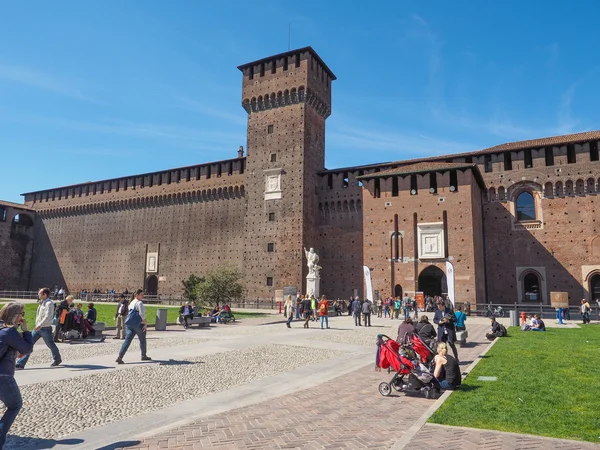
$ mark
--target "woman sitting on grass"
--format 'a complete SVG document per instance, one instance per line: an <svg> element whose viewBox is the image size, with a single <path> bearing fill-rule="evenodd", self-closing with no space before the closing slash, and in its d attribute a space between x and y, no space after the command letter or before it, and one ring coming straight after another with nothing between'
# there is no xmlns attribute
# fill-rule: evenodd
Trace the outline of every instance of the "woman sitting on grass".
<svg viewBox="0 0 600 450"><path fill-rule="evenodd" d="M437 354L434 358L435 367L434 372L434 380L436 380L438 385L436 391L439 392L440 388L447 390L456 390L461 384L461 374L460 367L457 360L452 356L448 354L447 344L443 342L439 342L437 349Z"/></svg>

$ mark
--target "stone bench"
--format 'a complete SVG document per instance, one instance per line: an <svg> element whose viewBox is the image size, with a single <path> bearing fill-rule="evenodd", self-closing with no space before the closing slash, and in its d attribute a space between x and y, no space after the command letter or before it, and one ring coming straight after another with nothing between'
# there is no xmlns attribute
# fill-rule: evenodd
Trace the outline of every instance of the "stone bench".
<svg viewBox="0 0 600 450"><path fill-rule="evenodd" d="M468 332L465 330L463 331L457 331L456 334L456 342L461 346L463 346L465 343L466 345L466 340L468 336Z"/></svg>
<svg viewBox="0 0 600 450"><path fill-rule="evenodd" d="M211 319L210 317L206 316L197 316L190 319L188 319L188 326L198 325L200 327L210 327Z"/></svg>
<svg viewBox="0 0 600 450"><path fill-rule="evenodd" d="M106 328L105 323L103 322L96 322L93 326L93 327L95 331L95 336L101 336L105 330Z"/></svg>

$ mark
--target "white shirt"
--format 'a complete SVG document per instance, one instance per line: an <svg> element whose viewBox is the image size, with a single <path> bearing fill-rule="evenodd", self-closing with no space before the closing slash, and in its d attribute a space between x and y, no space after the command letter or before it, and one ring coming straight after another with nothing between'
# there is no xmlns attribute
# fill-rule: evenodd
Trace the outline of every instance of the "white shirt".
<svg viewBox="0 0 600 450"><path fill-rule="evenodd" d="M36 327L44 328L45 327L52 327L52 319L54 315L54 304L50 298L48 298L44 301L40 302L36 314Z"/></svg>
<svg viewBox="0 0 600 450"><path fill-rule="evenodd" d="M146 319L145 314L145 306L142 301L135 299L129 304L129 306L128 310L130 311L134 309L137 309L139 314L143 321L144 320Z"/></svg>

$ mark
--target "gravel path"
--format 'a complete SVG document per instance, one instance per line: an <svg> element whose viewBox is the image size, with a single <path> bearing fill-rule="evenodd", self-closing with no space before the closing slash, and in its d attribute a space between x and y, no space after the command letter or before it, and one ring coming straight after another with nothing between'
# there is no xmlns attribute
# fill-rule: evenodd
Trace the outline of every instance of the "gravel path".
<svg viewBox="0 0 600 450"><path fill-rule="evenodd" d="M148 364L137 367L78 377L65 382L41 383L21 387L24 407L11 430L10 448L20 448L19 436L25 436L49 439L68 435L142 413L160 409L166 405L220 391L245 383L336 357L344 353L335 351L277 345L270 345L243 350L230 351L182 361L174 361L170 365ZM135 395L136 389L141 389L142 395ZM166 399L164 403L156 399Z"/></svg>
<svg viewBox="0 0 600 450"><path fill-rule="evenodd" d="M103 342L93 342L66 344L59 343L58 346L63 362L68 363L68 362L97 356L101 356L114 354L116 357L122 345L123 340L113 340L110 336ZM209 339L196 338L188 336L175 336L159 337L155 334L150 334L147 338L148 353L154 348L162 348L196 344L208 341ZM36 345L27 364L40 364L52 362L52 356L50 351L45 345L41 339ZM128 353L136 354L140 351L138 338L134 338Z"/></svg>

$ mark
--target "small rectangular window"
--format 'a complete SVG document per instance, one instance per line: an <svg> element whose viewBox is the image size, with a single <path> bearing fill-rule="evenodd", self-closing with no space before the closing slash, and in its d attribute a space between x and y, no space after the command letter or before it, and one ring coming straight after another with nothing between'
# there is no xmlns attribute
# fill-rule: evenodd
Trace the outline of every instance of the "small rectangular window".
<svg viewBox="0 0 600 450"><path fill-rule="evenodd" d="M507 171L512 170L512 157L511 152L505 152L504 155L504 170Z"/></svg>
<svg viewBox="0 0 600 450"><path fill-rule="evenodd" d="M267 246L267 252L274 252L274 243L268 243Z"/></svg>
<svg viewBox="0 0 600 450"><path fill-rule="evenodd" d="M553 166L554 164L554 160L553 147L549 146L551 147L545 147L544 151L545 153L545 165L548 166Z"/></svg>
<svg viewBox="0 0 600 450"><path fill-rule="evenodd" d="M248 71L249 75L249 79L252 80L254 77L254 68L255 67L251 66Z"/></svg>
<svg viewBox="0 0 600 450"><path fill-rule="evenodd" d="M178 170L176 173L176 182L179 183L180 183L182 177L181 174L181 170Z"/></svg>
<svg viewBox="0 0 600 450"><path fill-rule="evenodd" d="M264 77L265 73L265 64L263 63L261 63L260 68L260 77Z"/></svg>
<svg viewBox="0 0 600 450"><path fill-rule="evenodd" d="M473 157L469 156L465 158L465 162L469 164L470 164L474 161L472 161L472 158Z"/></svg>
<svg viewBox="0 0 600 450"><path fill-rule="evenodd" d="M207 166L206 167L206 178L209 179L211 178L211 166L209 165Z"/></svg>
<svg viewBox="0 0 600 450"><path fill-rule="evenodd" d="M150 175L148 181L148 187L153 187L154 179L154 175Z"/></svg>
<svg viewBox="0 0 600 450"><path fill-rule="evenodd" d="M272 74L276 74L277 62L278 61L274 60L271 63L271 72Z"/></svg>
<svg viewBox="0 0 600 450"><path fill-rule="evenodd" d="M399 177L395 176L393 177L392 178L392 195L393 197L397 197L399 194L399 187L398 178Z"/></svg>
<svg viewBox="0 0 600 450"><path fill-rule="evenodd" d="M273 286L273 277L267 277L266 281L266 285L269 286Z"/></svg>
<svg viewBox="0 0 600 450"><path fill-rule="evenodd" d="M187 182L189 182L191 178L191 169L189 168L185 170L185 178Z"/></svg>
<svg viewBox="0 0 600 450"><path fill-rule="evenodd" d="M217 177L221 177L222 175L222 166L223 165L219 164L217 166Z"/></svg>
<svg viewBox="0 0 600 450"><path fill-rule="evenodd" d="M272 222L273 221L275 221L275 214L274 212L270 212L268 216L268 220Z"/></svg>
<svg viewBox="0 0 600 450"><path fill-rule="evenodd" d="M288 58L287 56L283 58L283 70L286 71L288 70Z"/></svg>
<svg viewBox="0 0 600 450"><path fill-rule="evenodd" d="M329 189L333 189L333 182L332 175L330 172L328 175L328 187Z"/></svg>
<svg viewBox="0 0 600 450"><path fill-rule="evenodd" d="M230 177L233 173L233 163L231 160L228 164L228 174Z"/></svg>
<svg viewBox="0 0 600 450"><path fill-rule="evenodd" d="M298 68L300 67L300 55L298 52L295 56L295 67Z"/></svg>
<svg viewBox="0 0 600 450"><path fill-rule="evenodd" d="M530 149L525 149L524 152L524 164L525 168L531 168L533 167L532 154L532 150Z"/></svg>
<svg viewBox="0 0 600 450"><path fill-rule="evenodd" d="M277 161L277 157L276 153L271 153L270 156L270 162L275 162Z"/></svg>
<svg viewBox="0 0 600 450"><path fill-rule="evenodd" d="M487 173L492 172L492 160L491 155L485 155L484 158L484 171Z"/></svg>
<svg viewBox="0 0 600 450"><path fill-rule="evenodd" d="M143 175L140 179L140 188L144 188L145 186L145 178Z"/></svg>
<svg viewBox="0 0 600 450"><path fill-rule="evenodd" d="M6 222L7 220L7 208L3 207L0 207L0 221L2 222Z"/></svg>
<svg viewBox="0 0 600 450"><path fill-rule="evenodd" d="M576 158L575 145L573 144L568 144L567 147L567 163L571 164L576 163Z"/></svg>
<svg viewBox="0 0 600 450"><path fill-rule="evenodd" d="M599 156L598 145L597 141L591 141L589 145L590 145L590 161L597 161L599 160Z"/></svg>
<svg viewBox="0 0 600 450"><path fill-rule="evenodd" d="M170 171L168 172L167 173L167 178L166 183L167 185L171 184L172 179L172 175Z"/></svg>
<svg viewBox="0 0 600 450"><path fill-rule="evenodd" d="M240 169L239 173L242 174L244 174L245 166L245 159L243 159L242 161L241 159L240 165Z"/></svg>
<svg viewBox="0 0 600 450"><path fill-rule="evenodd" d="M381 193L380 186L380 179L378 178L377 177L374 181L375 186L374 191L374 198L380 198Z"/></svg>
<svg viewBox="0 0 600 450"><path fill-rule="evenodd" d="M269 134L273 134L274 132L274 126L275 125L271 124L267 126L267 133Z"/></svg>
<svg viewBox="0 0 600 450"><path fill-rule="evenodd" d="M348 172L344 172L343 175L343 182L342 186L343 188L347 188L349 185L349 183Z"/></svg>

